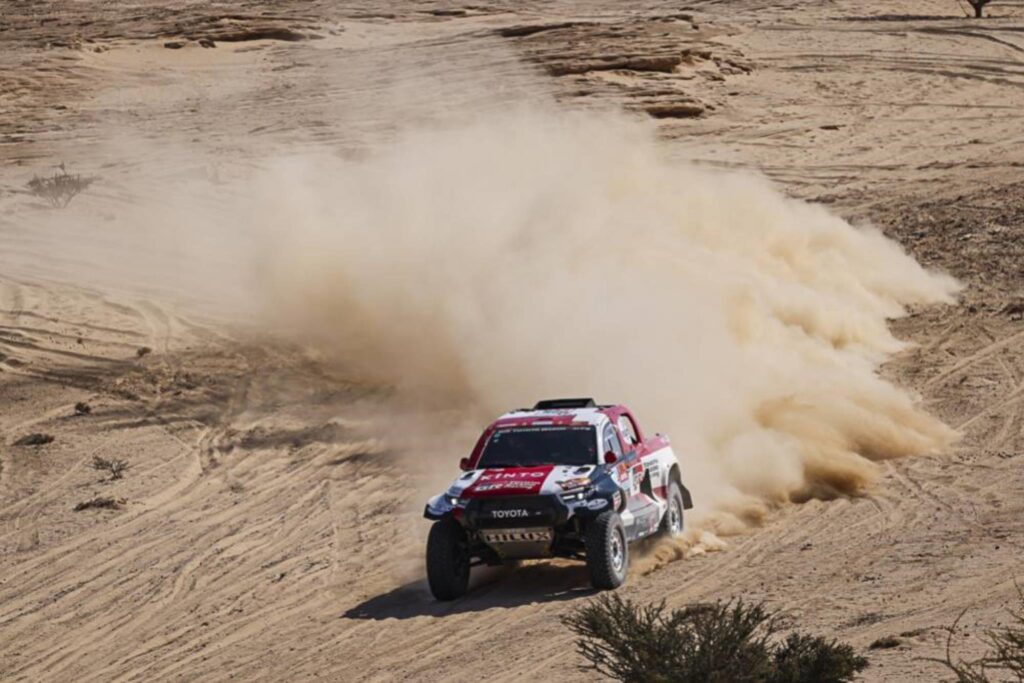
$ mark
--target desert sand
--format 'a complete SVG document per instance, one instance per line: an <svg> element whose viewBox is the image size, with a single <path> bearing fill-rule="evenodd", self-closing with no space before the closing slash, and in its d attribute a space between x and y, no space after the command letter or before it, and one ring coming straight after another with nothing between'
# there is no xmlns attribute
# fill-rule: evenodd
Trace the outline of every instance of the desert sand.
<svg viewBox="0 0 1024 683"><path fill-rule="evenodd" d="M967 609L952 643L966 657L981 653L980 631L999 623L1015 595L1024 549L1024 421L1024 292L1022 288L1024 7L1008 0L991 5L984 20L967 19L953 0L793 2L506 2L272 3L259 0L118 3L10 0L0 16L0 681L163 680L590 680L558 616L591 596L581 565L536 563L515 572L481 571L471 595L452 604L434 603L422 580L423 500L445 483L494 406L458 407L468 389L504 399L485 356L421 351L446 336L426 322L475 324L422 300L450 281L394 260L396 292L338 284L380 271L372 240L339 262L340 244L308 229L313 217L331 226L353 215L369 227L394 216L416 223L414 192L435 166L410 156L363 164L410 129L485 119L516 108L643 121L661 155L699 170L694 186L735 171L764 175L784 196L821 206L853 224L874 224L940 281L884 282L896 305L873 312L903 344L890 347L884 329L851 330L852 351L833 339L836 351L864 377L876 372L950 433L927 423L921 445L872 454L863 480L802 495L768 488L728 528L704 509L715 540L638 560L623 596L673 605L735 597L768 602L811 632L847 640L870 659L865 681L935 681L950 624ZM60 165L98 180L64 209L52 209L26 191L26 182ZM561 183L558 151L526 138L505 188ZM446 206L463 207L477 172L427 187ZM449 232L409 247L410 257L444 261ZM125 459L131 466L117 482L90 467L95 457ZM527 217L548 231L542 191ZM114 499L115 509L73 509L96 496ZM495 194L493 219L521 210ZM42 445L15 445L36 432L54 437ZM877 638L894 635L897 648L867 649ZM334 195L335 172L357 179ZM538 397L519 386L508 394L524 402ZM651 371L676 361L653 354Z"/></svg>

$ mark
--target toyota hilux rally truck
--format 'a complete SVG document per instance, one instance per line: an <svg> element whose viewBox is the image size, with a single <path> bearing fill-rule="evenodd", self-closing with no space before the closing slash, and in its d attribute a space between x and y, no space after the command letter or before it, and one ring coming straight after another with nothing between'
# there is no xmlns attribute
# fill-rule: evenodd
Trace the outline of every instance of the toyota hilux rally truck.
<svg viewBox="0 0 1024 683"><path fill-rule="evenodd" d="M470 456L459 463L463 472L445 492L429 500L424 516L434 521L427 541L426 564L429 589L438 600L453 600L466 593L472 566L512 564L519 559L561 557L585 560L595 589L616 589L625 579L629 562L628 543L659 533L677 537L683 531L683 511L692 507L690 493L682 483L680 466L666 436L645 437L630 411L622 405L597 405L590 398L542 400L531 410L515 410L500 417L483 432Z"/></svg>

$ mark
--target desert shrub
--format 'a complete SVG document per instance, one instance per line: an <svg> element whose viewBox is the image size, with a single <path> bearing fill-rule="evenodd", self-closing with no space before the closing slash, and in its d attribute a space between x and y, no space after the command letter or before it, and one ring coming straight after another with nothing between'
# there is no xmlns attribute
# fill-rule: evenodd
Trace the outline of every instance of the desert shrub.
<svg viewBox="0 0 1024 683"><path fill-rule="evenodd" d="M847 645L795 632L781 641L777 637L782 629L780 618L761 604L748 604L741 600L689 606L668 612L663 604L642 606L612 594L600 597L564 617L562 622L578 635L577 649L588 663L582 667L628 683L835 683L849 680L868 663Z"/></svg>
<svg viewBox="0 0 1024 683"><path fill-rule="evenodd" d="M118 480L123 478L123 473L130 468L130 464L123 460L117 459L106 459L99 456L95 456L90 466L95 470L110 473L110 480Z"/></svg>
<svg viewBox="0 0 1024 683"><path fill-rule="evenodd" d="M889 635L878 638L869 645L869 649L873 650L882 649L888 649L895 648L902 644L901 639L892 635Z"/></svg>
<svg viewBox="0 0 1024 683"><path fill-rule="evenodd" d="M79 174L71 174L66 171L62 163L59 171L50 176L35 176L28 184L29 191L35 196L45 199L54 207L63 208L67 206L73 198L90 186L97 179L89 177L84 177Z"/></svg>
<svg viewBox="0 0 1024 683"><path fill-rule="evenodd" d="M74 511L81 511L91 509L122 509L125 502L125 499L117 499L110 497L103 497L101 496L79 503L74 507Z"/></svg>
<svg viewBox="0 0 1024 683"><path fill-rule="evenodd" d="M958 658L954 660L952 652L952 640L959 623L966 613L966 609L948 629L948 635L944 659L933 660L942 664L952 672L957 683L993 683L997 681L1013 680L1024 683L1024 591L1017 585L1018 597L1017 607L1008 610L1010 618L1008 625L986 631L983 638L989 650L981 659L966 661ZM994 672L1010 675L994 679L990 677Z"/></svg>
<svg viewBox="0 0 1024 683"><path fill-rule="evenodd" d="M54 437L51 435L43 433L31 433L16 440L13 445L18 446L39 446L48 444L54 442Z"/></svg>
<svg viewBox="0 0 1024 683"><path fill-rule="evenodd" d="M853 676L867 666L867 660L857 655L850 645L800 633L792 633L774 648L774 668L766 680L779 683L810 683L851 681Z"/></svg>

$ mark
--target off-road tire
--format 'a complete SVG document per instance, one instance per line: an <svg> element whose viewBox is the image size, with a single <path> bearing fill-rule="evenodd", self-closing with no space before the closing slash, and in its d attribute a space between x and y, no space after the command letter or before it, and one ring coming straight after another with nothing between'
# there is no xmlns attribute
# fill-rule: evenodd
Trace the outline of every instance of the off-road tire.
<svg viewBox="0 0 1024 683"><path fill-rule="evenodd" d="M446 518L433 523L428 536L426 554L427 577L430 591L437 600L448 601L461 597L467 592L470 572L470 559L468 553L466 533L460 524L451 518Z"/></svg>
<svg viewBox="0 0 1024 683"><path fill-rule="evenodd" d="M670 538L677 538L683 535L684 527L684 502L679 483L672 479L669 484L667 494L668 508L664 515L659 528L659 533ZM678 526L674 529L673 514L677 514Z"/></svg>
<svg viewBox="0 0 1024 683"><path fill-rule="evenodd" d="M625 580L629 562L628 549L624 527L617 512L609 510L600 514L590 522L585 534L586 562L590 575L592 586L599 590L617 589Z"/></svg>

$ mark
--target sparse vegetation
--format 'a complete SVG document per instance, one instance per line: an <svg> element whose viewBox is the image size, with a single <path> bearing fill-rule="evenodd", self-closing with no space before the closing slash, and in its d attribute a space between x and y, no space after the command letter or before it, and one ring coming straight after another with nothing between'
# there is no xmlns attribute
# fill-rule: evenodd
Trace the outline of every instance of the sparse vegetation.
<svg viewBox="0 0 1024 683"><path fill-rule="evenodd" d="M73 198L90 186L97 178L84 177L79 174L71 174L67 172L63 163L59 167L59 171L50 176L35 176L28 184L29 191L35 196L44 199L57 208L65 208Z"/></svg>
<svg viewBox="0 0 1024 683"><path fill-rule="evenodd" d="M875 640L869 645L869 649L873 650L882 649L889 649L897 647L902 643L901 639L892 635L884 636Z"/></svg>
<svg viewBox="0 0 1024 683"><path fill-rule="evenodd" d="M89 509L113 509L115 510L122 509L125 503L125 499L117 499L110 497L99 496L89 500L79 503L74 507L74 511L81 511Z"/></svg>
<svg viewBox="0 0 1024 683"><path fill-rule="evenodd" d="M141 358L151 353L152 349L147 346L143 346L137 349L136 354L137 358Z"/></svg>
<svg viewBox="0 0 1024 683"><path fill-rule="evenodd" d="M783 626L780 618L761 604L749 604L740 600L688 606L668 613L663 603L642 607L611 593L599 598L563 618L563 623L578 635L577 649L588 662L584 667L621 681L651 683L717 682L726 683L838 683L850 680L869 663L857 655L849 645L797 632L779 639Z"/></svg>
<svg viewBox="0 0 1024 683"><path fill-rule="evenodd" d="M54 441L54 437L51 435L43 433L32 433L20 438L14 442L14 446L37 446L49 444Z"/></svg>
<svg viewBox="0 0 1024 683"><path fill-rule="evenodd" d="M82 402L77 402L74 407L74 411L75 415L80 416L88 415L92 412L92 408L88 403Z"/></svg>
<svg viewBox="0 0 1024 683"><path fill-rule="evenodd" d="M110 474L110 481L122 479L124 472L130 468L130 464L124 460L116 459L106 459L95 455L91 464L92 468L98 471L106 472Z"/></svg>
<svg viewBox="0 0 1024 683"><path fill-rule="evenodd" d="M1018 597L1017 608L1008 610L1010 621L1008 625L986 631L982 638L988 648L987 654L980 659L968 661L953 658L952 649L952 641L960 621L966 613L966 609L949 628L945 655L943 659L933 659L945 666L956 676L955 683L994 683L998 681L1011 681L1024 682L1024 591L1017 585ZM999 678L990 678L995 671L1004 674Z"/></svg>

